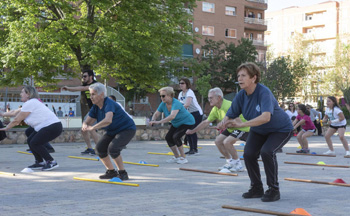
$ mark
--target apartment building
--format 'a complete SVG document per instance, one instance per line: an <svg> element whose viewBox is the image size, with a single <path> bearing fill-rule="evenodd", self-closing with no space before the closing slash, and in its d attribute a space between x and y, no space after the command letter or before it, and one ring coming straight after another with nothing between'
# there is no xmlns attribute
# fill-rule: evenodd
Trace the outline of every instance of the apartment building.
<svg viewBox="0 0 350 216"><path fill-rule="evenodd" d="M212 0L206 0L204 1L198 1L197 6L193 13L193 31L202 36L199 40L200 44L191 45L193 56L200 55L204 55L200 47L205 43L205 39L211 39L215 41L221 40L227 43L233 43L238 44L238 42L242 37L251 39L259 52L257 57L259 61L265 61L266 52L267 48L264 44L264 31L268 30L265 20L265 11L267 8L267 0L222 0L218 1Z"/></svg>
<svg viewBox="0 0 350 216"><path fill-rule="evenodd" d="M316 71L311 71L308 79L309 83L300 95L309 95L309 98L302 98L307 102L315 102L321 96L326 96L333 93L334 87L324 82L328 73L334 69L334 55L337 39L344 40L350 32L349 20L350 10L350 0L343 1L327 1L318 4L302 7L295 6L276 11L266 13L266 19L268 23L268 27L265 33L265 39L270 51L274 57L281 56L288 56L295 48L295 40L297 36L300 39L304 48L308 54L308 57Z"/></svg>

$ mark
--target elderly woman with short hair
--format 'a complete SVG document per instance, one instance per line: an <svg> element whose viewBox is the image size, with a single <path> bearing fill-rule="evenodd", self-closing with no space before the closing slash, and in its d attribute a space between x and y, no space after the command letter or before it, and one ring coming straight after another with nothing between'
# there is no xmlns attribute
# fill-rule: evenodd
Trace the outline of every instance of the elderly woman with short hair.
<svg viewBox="0 0 350 216"><path fill-rule="evenodd" d="M224 122L221 126L226 127L251 127L244 150L244 160L251 183L251 189L242 195L245 198L260 198L264 202L269 202L279 200L280 196L278 178L278 167L277 163L276 152L284 146L289 140L292 134L293 126L287 114L279 106L277 101L269 89L265 86L259 83L260 77L260 70L258 66L253 63L248 62L239 66L237 70L237 79L242 90L237 94L233 101L231 106L226 115ZM262 159L269 189L264 193L258 161L260 154ZM235 120L242 113L247 122L240 122Z"/></svg>
<svg viewBox="0 0 350 216"><path fill-rule="evenodd" d="M166 161L169 163L175 163L182 164L189 163L185 156L181 140L181 137L184 136L187 130L192 128L195 123L195 119L178 100L174 98L174 91L172 87L164 87L159 90L160 96L162 101L157 110L152 117L151 121L148 123L151 125L164 123L171 122L171 126L165 138L168 145L174 154L174 157ZM155 120L162 114L160 113L164 113L165 118L159 121Z"/></svg>
<svg viewBox="0 0 350 216"><path fill-rule="evenodd" d="M30 86L24 86L20 94L22 102L25 102L12 122L9 123L6 128L0 129L6 131L19 124L24 120L26 124L30 125L34 130L29 131L27 141L30 148L35 158L35 163L27 168L36 169L40 169L46 171L54 169L59 167L58 163L56 162L45 147L44 145L50 141L58 137L62 132L62 126L61 122L55 114L39 100L39 96L37 91L34 87Z"/></svg>
<svg viewBox="0 0 350 216"><path fill-rule="evenodd" d="M97 154L107 170L105 174L98 177L101 179L110 179L116 177L120 178L122 180L128 180L129 178L127 173L125 170L121 154L122 149L132 140L136 132L136 127L133 120L122 108L119 104L107 97L106 92L106 87L100 83L96 83L89 86L90 95L93 105L88 115L87 119L83 122L82 129L84 131L90 131L98 129L104 129L106 132L99 140L96 144L96 148L95 149ZM115 170L113 164L108 156L111 156L117 167L118 171ZM97 124L93 125L97 121Z"/></svg>

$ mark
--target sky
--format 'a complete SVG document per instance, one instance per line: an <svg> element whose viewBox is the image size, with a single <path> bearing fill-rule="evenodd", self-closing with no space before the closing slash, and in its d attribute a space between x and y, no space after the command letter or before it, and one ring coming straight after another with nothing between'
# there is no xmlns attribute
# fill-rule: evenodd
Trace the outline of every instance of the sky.
<svg viewBox="0 0 350 216"><path fill-rule="evenodd" d="M268 7L267 11L269 12L272 11L281 10L281 9L293 6L298 6L302 7L303 6L307 6L320 3L322 2L326 2L328 0L268 0Z"/></svg>

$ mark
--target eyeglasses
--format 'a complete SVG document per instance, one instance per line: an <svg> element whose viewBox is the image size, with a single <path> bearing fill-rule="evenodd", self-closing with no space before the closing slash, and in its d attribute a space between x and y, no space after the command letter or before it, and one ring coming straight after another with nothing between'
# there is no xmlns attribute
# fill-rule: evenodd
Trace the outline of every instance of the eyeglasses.
<svg viewBox="0 0 350 216"><path fill-rule="evenodd" d="M167 96L165 95L160 95L161 98L165 98Z"/></svg>
<svg viewBox="0 0 350 216"><path fill-rule="evenodd" d="M82 78L84 78L89 77L87 75L83 75Z"/></svg>
<svg viewBox="0 0 350 216"><path fill-rule="evenodd" d="M181 85L186 84L183 82L178 83Z"/></svg>

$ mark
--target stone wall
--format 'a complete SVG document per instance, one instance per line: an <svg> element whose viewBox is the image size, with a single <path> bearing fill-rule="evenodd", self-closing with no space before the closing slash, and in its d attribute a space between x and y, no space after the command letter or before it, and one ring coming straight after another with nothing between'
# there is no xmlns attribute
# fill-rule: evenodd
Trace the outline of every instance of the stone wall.
<svg viewBox="0 0 350 216"><path fill-rule="evenodd" d="M165 136L168 131L169 127L165 126L161 127L155 127L137 126L136 136L132 140L141 140L145 141L150 140L164 140ZM82 135L79 128L65 128L63 132L59 137L52 141L52 143L63 143L80 142L84 142ZM7 138L1 141L0 140L0 144L23 144L27 143L27 139L25 135L25 128L14 128L7 132ZM199 139L214 139L220 133L215 129L211 129L207 128L197 133ZM104 133L103 129L98 131L100 135Z"/></svg>

